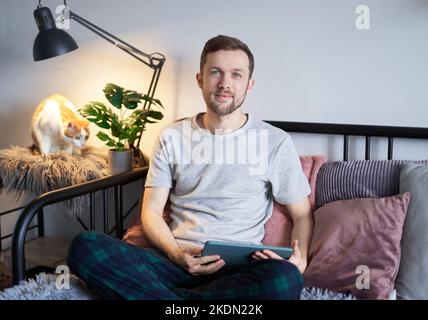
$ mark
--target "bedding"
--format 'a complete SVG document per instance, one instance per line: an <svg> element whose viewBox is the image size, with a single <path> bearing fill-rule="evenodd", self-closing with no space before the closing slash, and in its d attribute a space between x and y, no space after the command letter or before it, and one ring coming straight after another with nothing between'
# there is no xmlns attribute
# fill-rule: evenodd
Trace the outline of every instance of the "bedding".
<svg viewBox="0 0 428 320"><path fill-rule="evenodd" d="M23 281L18 285L0 292L0 300L103 300L96 293L87 286L86 286L84 282L74 275L70 276L69 289L62 288L57 286L58 274L50 274L40 273L33 279ZM304 287L301 293L300 300L354 300L356 299L353 295L339 293L324 289Z"/></svg>
<svg viewBox="0 0 428 320"><path fill-rule="evenodd" d="M318 174L316 190L316 206L320 207L326 203L341 200L360 198L377 198L391 196L399 193L400 171L403 166L410 161L402 160L355 160L351 161L337 161L325 163L320 169ZM422 160L415 163L428 164L427 160Z"/></svg>
<svg viewBox="0 0 428 320"><path fill-rule="evenodd" d="M275 202L274 203L272 215L265 225L265 235L262 241L262 244L280 246L290 246L291 242L291 232L293 223L289 214L286 206ZM317 155L311 156L299 156L304 173L307 178L310 185L311 191L309 198L310 203L312 208L315 208L315 202L316 204L315 195L316 185L318 173L321 167L326 160L325 156Z"/></svg>
<svg viewBox="0 0 428 320"><path fill-rule="evenodd" d="M329 203L318 209L314 213L315 226L310 250L308 267L304 273L305 285L330 289L337 292L351 293L360 299L388 299L394 288L394 283L399 267L401 248L400 244L404 222L410 198L410 192L389 197L343 200Z"/></svg>
<svg viewBox="0 0 428 320"><path fill-rule="evenodd" d="M400 192L410 192L412 196L404 226L402 245L402 256L399 271L396 282L397 296L400 299L428 299L428 252L427 248L428 240L428 199L427 195L428 187L428 165L408 164L402 168L400 175Z"/></svg>
<svg viewBox="0 0 428 320"><path fill-rule="evenodd" d="M408 204L411 200L411 194L403 191L400 195L400 171L408 161L398 160L373 160L325 162L325 156L300 156L302 167L311 187L310 203L314 210L315 222L315 231L310 250L310 258L307 270L304 275L307 286L322 288L344 293L351 293L361 299L388 299L393 294L401 256L400 243ZM292 222L285 206L275 202L271 219L266 222L263 243L269 245L290 246ZM150 247L152 243L145 237L138 213L133 224L127 231L123 239L132 244L144 247ZM356 289L356 264L369 266L371 290ZM167 223L170 221L169 202L164 212L164 218ZM426 164L426 160L418 163Z"/></svg>

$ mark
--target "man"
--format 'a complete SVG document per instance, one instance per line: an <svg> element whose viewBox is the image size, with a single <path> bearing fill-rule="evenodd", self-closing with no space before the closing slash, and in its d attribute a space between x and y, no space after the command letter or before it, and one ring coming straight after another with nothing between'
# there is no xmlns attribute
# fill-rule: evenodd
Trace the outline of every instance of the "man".
<svg viewBox="0 0 428 320"><path fill-rule="evenodd" d="M206 43L201 56L200 71L196 77L207 107L206 112L171 124L161 132L153 150L145 188L141 218L145 233L154 245L153 249L138 248L96 232L87 232L76 237L70 247L68 261L72 270L104 297L134 299L298 299L303 285L302 274L307 266L307 255L313 229L313 218L307 196L310 192L309 184L303 173L296 150L288 134L242 112L241 108L246 96L253 88L254 57L248 47L238 39L226 36L216 36ZM271 215L274 200L287 206L293 221L292 241L293 255L286 261L268 249L253 253L254 260L241 268L228 268L220 256L201 256L202 245L209 240L232 241L260 244L264 234L264 225ZM162 216L168 198L171 204L171 224L166 224Z"/></svg>

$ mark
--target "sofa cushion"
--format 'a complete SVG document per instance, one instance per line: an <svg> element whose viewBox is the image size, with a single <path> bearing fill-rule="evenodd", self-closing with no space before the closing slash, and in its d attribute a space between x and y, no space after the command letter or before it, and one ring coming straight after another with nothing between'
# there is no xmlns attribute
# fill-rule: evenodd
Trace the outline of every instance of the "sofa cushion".
<svg viewBox="0 0 428 320"><path fill-rule="evenodd" d="M402 169L400 175L400 192L410 192L412 196L409 206L407 215L404 227L402 243L402 253L399 271L396 282L397 296L402 299L428 299L428 250L427 246L428 242L428 199L427 195L428 187L428 166L413 164L407 164Z"/></svg>
<svg viewBox="0 0 428 320"><path fill-rule="evenodd" d="M275 202L274 204L271 218L265 223L265 235L262 241L263 244L281 246L290 246L291 242L291 234L293 223L286 206ZM310 185L311 191L309 198L310 203L312 208L315 208L315 192L318 173L321 167L326 160L325 156L317 155L310 156L299 156L304 174L308 179Z"/></svg>
<svg viewBox="0 0 428 320"><path fill-rule="evenodd" d="M313 237L309 252L309 263L304 275L305 285L324 288L339 292L351 293L361 299L387 299L394 288L394 283L398 270L400 259L400 243L407 209L411 193L406 193L378 199L374 198L343 200L329 203L316 210L314 214L315 225Z"/></svg>
<svg viewBox="0 0 428 320"><path fill-rule="evenodd" d="M377 198L391 196L399 193L399 187L400 171L402 166L409 162L404 160L357 160L355 161L338 161L325 163L321 168L318 175L316 190L316 206L320 207L326 203L334 201L361 198ZM428 164L427 160L422 160L415 163Z"/></svg>

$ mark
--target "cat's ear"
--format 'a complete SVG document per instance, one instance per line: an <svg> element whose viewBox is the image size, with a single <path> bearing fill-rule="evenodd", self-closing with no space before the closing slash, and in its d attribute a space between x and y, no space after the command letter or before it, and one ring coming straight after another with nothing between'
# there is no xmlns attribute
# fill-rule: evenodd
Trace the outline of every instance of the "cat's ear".
<svg viewBox="0 0 428 320"><path fill-rule="evenodd" d="M68 128L70 129L74 127L74 123L72 122L68 122L67 128Z"/></svg>

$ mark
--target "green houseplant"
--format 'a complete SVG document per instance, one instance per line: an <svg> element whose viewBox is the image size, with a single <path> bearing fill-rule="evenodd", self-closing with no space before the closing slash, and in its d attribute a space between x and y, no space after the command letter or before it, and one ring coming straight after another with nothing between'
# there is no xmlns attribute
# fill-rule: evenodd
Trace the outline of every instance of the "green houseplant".
<svg viewBox="0 0 428 320"><path fill-rule="evenodd" d="M103 90L104 94L106 98L114 108L108 107L103 102L91 101L79 110L80 114L104 130L98 132L96 136L110 148L109 160L112 173L118 173L132 169L132 158L133 150L137 150L134 144L146 128L146 124L155 123L163 118L162 112L151 109L152 105L164 108L160 101L133 90L127 90L113 83L108 83ZM125 167L119 163L119 167L114 168L111 163L119 158L126 158L126 163ZM139 108L140 102L147 102L143 108Z"/></svg>

